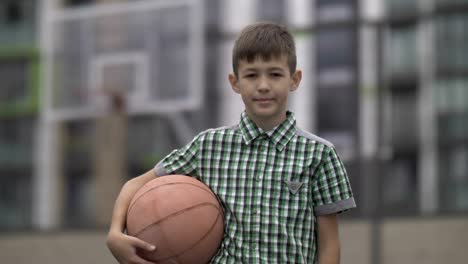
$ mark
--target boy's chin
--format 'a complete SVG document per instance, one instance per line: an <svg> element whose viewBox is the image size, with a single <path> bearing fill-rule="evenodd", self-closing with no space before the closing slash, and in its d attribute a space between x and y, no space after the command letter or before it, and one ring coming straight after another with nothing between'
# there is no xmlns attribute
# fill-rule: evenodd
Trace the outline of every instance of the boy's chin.
<svg viewBox="0 0 468 264"><path fill-rule="evenodd" d="M277 118L278 114L276 110L275 112L275 109L259 109L255 111L252 111L251 113L258 118L265 119L273 119Z"/></svg>

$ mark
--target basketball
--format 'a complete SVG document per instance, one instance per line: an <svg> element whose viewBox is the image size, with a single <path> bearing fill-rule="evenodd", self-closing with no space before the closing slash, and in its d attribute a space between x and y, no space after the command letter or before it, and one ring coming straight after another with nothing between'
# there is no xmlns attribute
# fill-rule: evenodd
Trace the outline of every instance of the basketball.
<svg viewBox="0 0 468 264"><path fill-rule="evenodd" d="M147 260L162 264L176 263L183 264L197 264L208 263L217 251L223 237L224 224L222 208L213 192L206 185L194 178L181 175L169 175L160 177L150 181L137 191L132 200L128 209L126 222L128 234L139 238L156 246L156 250L152 252L138 249L137 254Z"/></svg>

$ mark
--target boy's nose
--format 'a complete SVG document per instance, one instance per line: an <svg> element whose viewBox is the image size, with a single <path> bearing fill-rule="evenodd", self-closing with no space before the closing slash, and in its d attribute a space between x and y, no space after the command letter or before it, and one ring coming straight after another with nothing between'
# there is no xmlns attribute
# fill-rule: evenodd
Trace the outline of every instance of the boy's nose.
<svg viewBox="0 0 468 264"><path fill-rule="evenodd" d="M270 86L266 78L263 77L259 79L259 82L257 88L259 91L263 91L264 92L269 90L270 88Z"/></svg>

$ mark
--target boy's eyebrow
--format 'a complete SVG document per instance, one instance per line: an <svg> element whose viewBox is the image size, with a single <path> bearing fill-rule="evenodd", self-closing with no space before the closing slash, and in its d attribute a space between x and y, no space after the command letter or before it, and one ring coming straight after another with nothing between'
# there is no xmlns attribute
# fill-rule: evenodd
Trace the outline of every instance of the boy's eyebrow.
<svg viewBox="0 0 468 264"><path fill-rule="evenodd" d="M282 67L278 67L272 66L274 67L270 67L266 68L266 70L271 71L280 71L284 72L285 71ZM242 71L246 72L251 71L257 71L260 69L257 67L247 67Z"/></svg>

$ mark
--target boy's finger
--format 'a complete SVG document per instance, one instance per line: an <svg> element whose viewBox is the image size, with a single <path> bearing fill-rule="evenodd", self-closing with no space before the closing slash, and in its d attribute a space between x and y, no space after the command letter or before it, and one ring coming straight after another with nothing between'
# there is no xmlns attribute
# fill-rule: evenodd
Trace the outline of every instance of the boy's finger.
<svg viewBox="0 0 468 264"><path fill-rule="evenodd" d="M148 243L144 241L137 238L134 238L135 244L136 247L141 248L146 250L151 251L155 250L156 248L155 246Z"/></svg>
<svg viewBox="0 0 468 264"><path fill-rule="evenodd" d="M132 263L145 264L156 264L153 262L151 262L139 257L135 257Z"/></svg>
<svg viewBox="0 0 468 264"><path fill-rule="evenodd" d="M156 264L154 262L150 262L150 261L143 260L142 264Z"/></svg>

